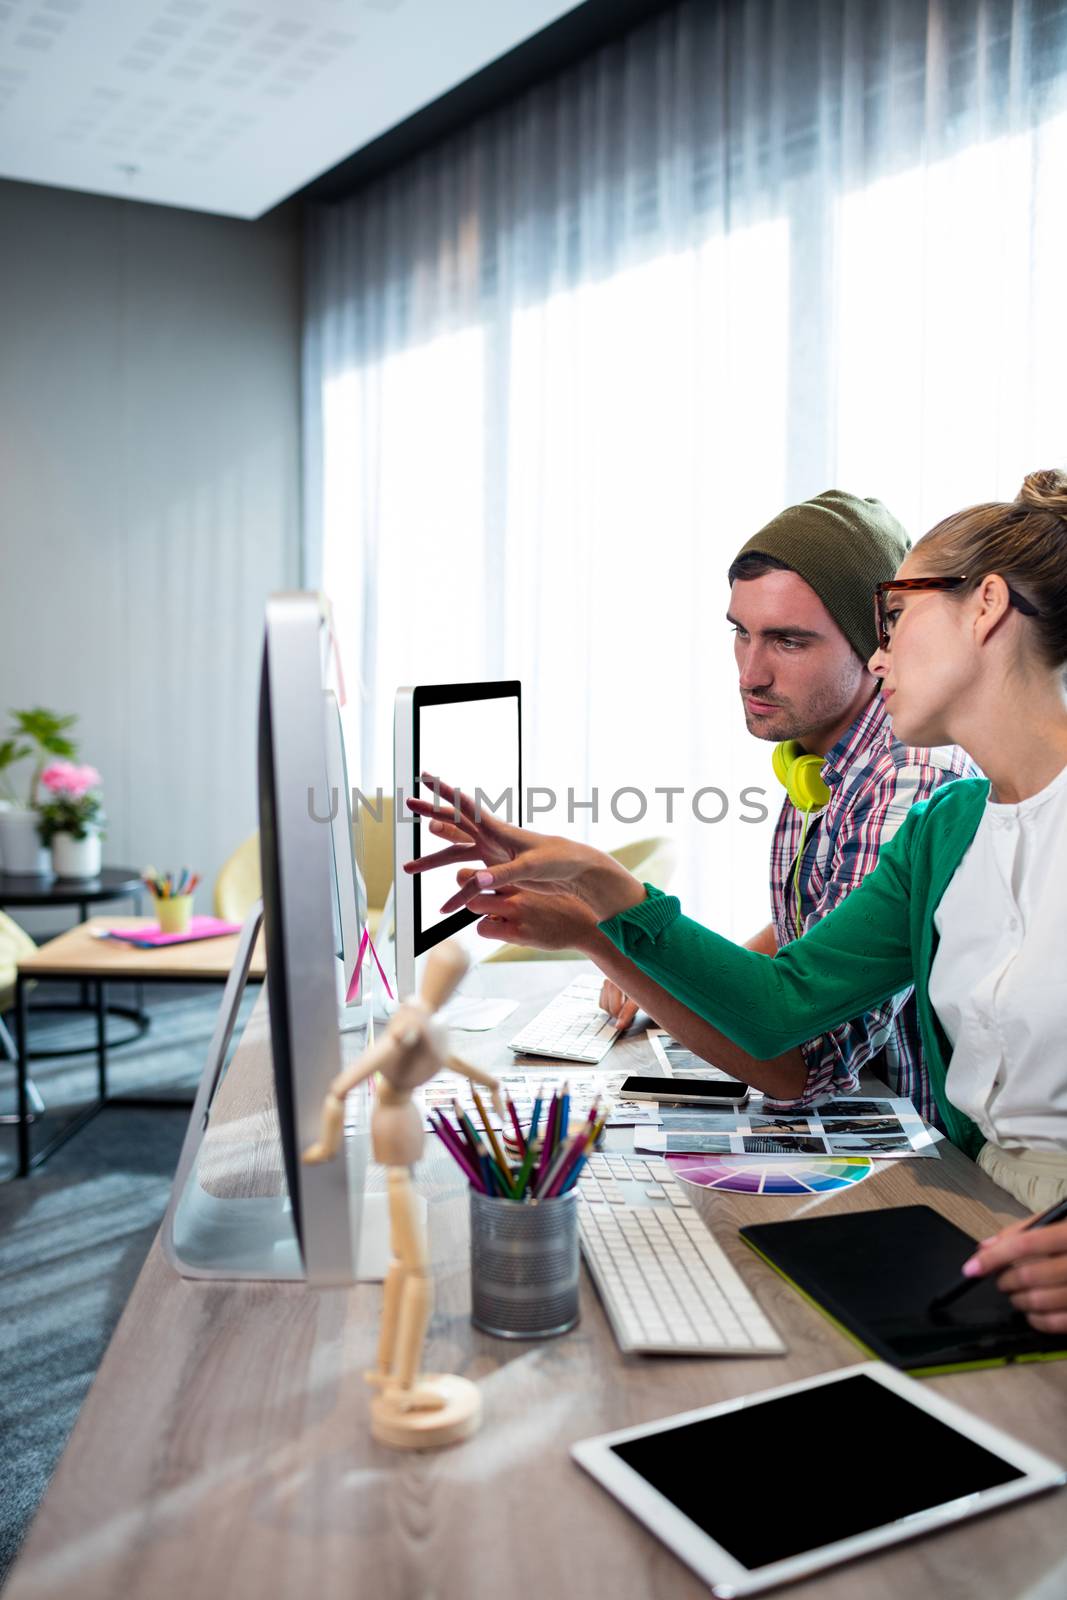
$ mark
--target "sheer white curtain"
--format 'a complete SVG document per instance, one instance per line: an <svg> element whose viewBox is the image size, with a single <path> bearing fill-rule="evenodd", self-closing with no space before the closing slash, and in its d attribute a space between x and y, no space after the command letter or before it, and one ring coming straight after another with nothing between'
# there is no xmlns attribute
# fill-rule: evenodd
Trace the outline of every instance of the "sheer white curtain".
<svg viewBox="0 0 1067 1600"><path fill-rule="evenodd" d="M779 804L765 747L744 733L725 615L727 566L741 543L782 505L833 486L883 498L916 534L956 505L1013 494L1025 471L1063 458L1067 441L1067 323L1061 308L1067 266L1067 7L1063 1L744 0L682 5L353 199L310 218L305 366L308 575L332 593L351 684L350 751L364 786L391 782L391 705L397 684L518 675L526 688L526 780L559 796L542 825L609 844L671 832L683 853L678 885L689 909L738 936L767 921L766 860L770 826L743 791L763 788L771 818Z"/></svg>

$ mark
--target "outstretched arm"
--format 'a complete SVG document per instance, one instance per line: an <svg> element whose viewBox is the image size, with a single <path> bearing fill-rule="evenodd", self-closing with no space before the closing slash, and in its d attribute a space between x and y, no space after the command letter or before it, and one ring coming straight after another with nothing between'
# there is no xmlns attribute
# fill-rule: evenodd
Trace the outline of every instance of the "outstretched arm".
<svg viewBox="0 0 1067 1600"><path fill-rule="evenodd" d="M343 1134L345 1098L349 1092L377 1072L384 1070L404 1047L403 1042L388 1032L354 1063L331 1082L324 1099L319 1140L308 1146L302 1154L304 1164L320 1164L333 1159L339 1150Z"/></svg>
<svg viewBox="0 0 1067 1600"><path fill-rule="evenodd" d="M871 1008L914 980L909 933L910 847L919 808L914 808L909 820L881 854L878 867L823 922L771 958L736 945L681 915L678 900L651 891L642 903L600 924L600 930L618 950L677 1000L728 1035L740 1048L763 1060L774 1058L832 1027Z"/></svg>
<svg viewBox="0 0 1067 1600"><path fill-rule="evenodd" d="M469 1081L489 1090L494 1107L501 1119L505 1119L505 1108L498 1079L491 1074L473 1065L454 1055L450 1055L445 1062L446 1068L466 1077Z"/></svg>

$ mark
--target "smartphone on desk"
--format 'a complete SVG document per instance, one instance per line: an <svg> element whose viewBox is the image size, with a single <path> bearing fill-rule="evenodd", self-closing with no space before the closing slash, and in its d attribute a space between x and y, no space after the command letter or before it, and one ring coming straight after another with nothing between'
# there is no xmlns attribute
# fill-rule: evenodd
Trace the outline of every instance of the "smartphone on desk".
<svg viewBox="0 0 1067 1600"><path fill-rule="evenodd" d="M675 1079L662 1076L628 1076L617 1093L621 1100L656 1101L710 1107L740 1107L747 1103L749 1096L749 1086L739 1081L722 1078L701 1079L690 1077Z"/></svg>

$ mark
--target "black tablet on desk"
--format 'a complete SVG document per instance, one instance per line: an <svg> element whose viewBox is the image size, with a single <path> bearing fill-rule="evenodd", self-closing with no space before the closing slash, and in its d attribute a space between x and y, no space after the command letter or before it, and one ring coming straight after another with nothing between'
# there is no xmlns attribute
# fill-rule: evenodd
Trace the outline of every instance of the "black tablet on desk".
<svg viewBox="0 0 1067 1600"><path fill-rule="evenodd" d="M746 1227L739 1230L744 1241L838 1326L871 1354L918 1377L968 1367L1067 1357L1067 1335L1044 1335L1033 1329L991 1279L983 1281L938 1315L931 1311L931 1302L950 1287L979 1242L929 1207L919 1205Z"/></svg>

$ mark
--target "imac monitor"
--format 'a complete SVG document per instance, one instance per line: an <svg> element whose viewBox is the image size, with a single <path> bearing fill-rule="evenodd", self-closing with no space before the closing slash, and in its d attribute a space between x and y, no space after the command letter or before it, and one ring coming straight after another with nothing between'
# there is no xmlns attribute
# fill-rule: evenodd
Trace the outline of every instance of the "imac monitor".
<svg viewBox="0 0 1067 1600"><path fill-rule="evenodd" d="M260 697L258 766L261 864L272 1057L280 1136L293 1223L307 1281L314 1284L349 1283L355 1280L366 1159L367 1091L358 1091L354 1128L345 1140L345 1153L332 1163L304 1166L300 1152L318 1136L324 1096L342 1067L337 1002L337 857L350 864L352 848L335 850L335 835L311 802L329 784L328 731L333 725L324 697L322 633L326 625L320 601L312 594L298 593L275 596L268 602ZM339 891L346 902L353 889L351 883Z"/></svg>
<svg viewBox="0 0 1067 1600"><path fill-rule="evenodd" d="M349 1284L384 1272L384 1197L364 1194L369 1141L369 1085L347 1098L344 1154L325 1165L304 1166L300 1152L319 1135L323 1098L342 1065L337 1002L339 959L355 963L362 915L346 807L338 800L339 823L321 810L323 785L344 772L336 705L325 686L323 638L327 623L321 599L311 593L275 595L267 605L259 700L258 773L262 899L246 917L193 1107L162 1231L163 1252L173 1268L188 1278L304 1280L313 1285ZM246 1181L273 1167L273 1152L256 1150L270 1139L241 1132L250 1119L225 1117L209 1169L201 1173L199 1157L221 1085L261 922L265 936L271 1055L284 1183L266 1186ZM220 1158L229 1181L219 1190Z"/></svg>
<svg viewBox="0 0 1067 1600"><path fill-rule="evenodd" d="M397 993L401 1000L417 991L421 958L443 939L460 935L479 919L466 910L443 917L439 908L455 889L455 872L447 868L428 876L407 874L403 863L440 849L442 844L406 808L407 798L426 794L419 777L424 770L458 788L502 820L522 826L521 725L521 687L519 681L407 687L397 692L394 723L395 849L394 865ZM475 959L488 952L484 940L469 936L461 941Z"/></svg>

